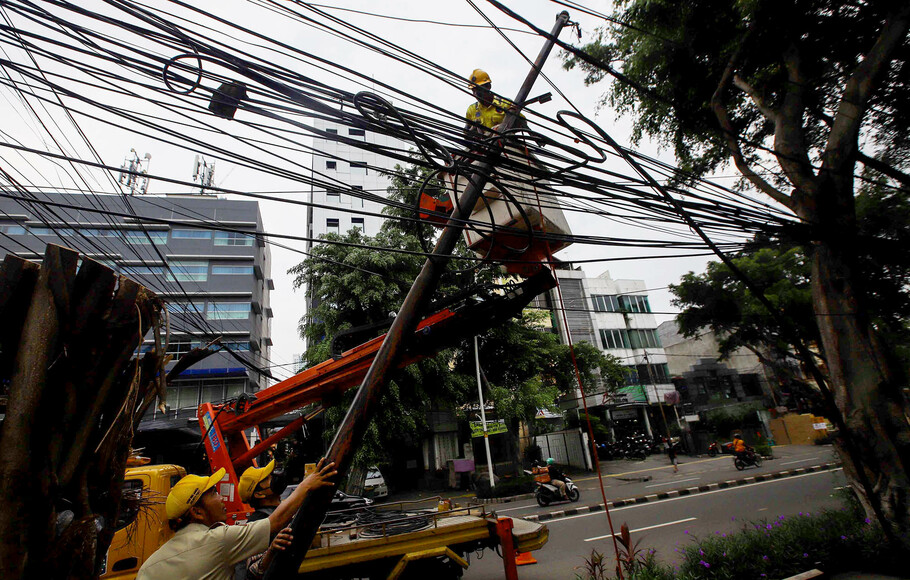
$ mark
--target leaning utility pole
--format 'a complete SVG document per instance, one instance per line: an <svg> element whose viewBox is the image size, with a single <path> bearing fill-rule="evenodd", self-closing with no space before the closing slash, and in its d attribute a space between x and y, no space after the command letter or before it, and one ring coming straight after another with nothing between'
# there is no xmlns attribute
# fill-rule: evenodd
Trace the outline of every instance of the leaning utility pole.
<svg viewBox="0 0 910 580"><path fill-rule="evenodd" d="M358 442L362 439L373 416L382 393L406 346L405 337L412 336L462 233L462 224L468 220L490 174L500 158L500 151L494 147L490 149L486 160L472 163L474 171L465 190L419 275L413 284L371 365L330 447L327 458L336 464L339 480L349 469ZM264 576L265 580L275 580L295 575L313 541L324 518L334 493L333 488L320 488L307 494L303 504L291 523L293 538L291 546L278 554ZM564 11L559 14L555 25L514 100L517 110L523 106L559 34L568 22L569 14ZM504 133L514 126L518 112L508 111L500 130Z"/></svg>

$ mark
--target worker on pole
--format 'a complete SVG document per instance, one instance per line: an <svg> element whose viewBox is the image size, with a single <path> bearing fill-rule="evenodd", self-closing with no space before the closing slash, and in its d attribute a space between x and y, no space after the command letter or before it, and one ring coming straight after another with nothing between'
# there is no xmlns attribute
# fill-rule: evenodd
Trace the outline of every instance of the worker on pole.
<svg viewBox="0 0 910 580"><path fill-rule="evenodd" d="M477 101L469 106L466 113L465 136L472 140L481 140L491 135L493 131L498 131L498 126L503 122L507 110L516 111L514 103L494 95L491 89L492 83L490 76L484 71L480 69L475 69L469 78L471 90Z"/></svg>

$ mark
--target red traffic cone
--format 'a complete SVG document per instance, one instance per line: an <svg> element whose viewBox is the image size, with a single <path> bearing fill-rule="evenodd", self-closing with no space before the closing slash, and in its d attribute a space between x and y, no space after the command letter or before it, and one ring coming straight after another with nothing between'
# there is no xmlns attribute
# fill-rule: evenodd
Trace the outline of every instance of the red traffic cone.
<svg viewBox="0 0 910 580"><path fill-rule="evenodd" d="M537 560L534 558L530 552L523 553L519 552L515 561L517 566L525 565L536 564Z"/></svg>

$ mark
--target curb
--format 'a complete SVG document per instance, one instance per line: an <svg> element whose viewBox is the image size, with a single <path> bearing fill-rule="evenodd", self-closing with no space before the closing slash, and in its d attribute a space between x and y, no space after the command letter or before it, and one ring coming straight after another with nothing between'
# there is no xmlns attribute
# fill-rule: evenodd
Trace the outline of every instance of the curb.
<svg viewBox="0 0 910 580"><path fill-rule="evenodd" d="M535 493L529 493L513 496L497 498L472 498L468 503L475 504L508 503L525 499L535 498Z"/></svg>
<svg viewBox="0 0 910 580"><path fill-rule="evenodd" d="M827 471L840 467L843 463L835 462L815 466L775 472L694 487L685 488L619 500L609 502L609 508L614 508L651 502L682 496L690 495L752 484L760 482L791 477L808 473ZM604 511L604 503L592 505L535 515L521 516L525 520L539 522L581 514Z"/></svg>

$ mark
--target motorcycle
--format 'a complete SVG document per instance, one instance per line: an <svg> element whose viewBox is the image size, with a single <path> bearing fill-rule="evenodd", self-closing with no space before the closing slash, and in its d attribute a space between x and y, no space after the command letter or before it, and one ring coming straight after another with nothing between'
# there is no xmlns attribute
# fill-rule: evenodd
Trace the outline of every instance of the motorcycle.
<svg viewBox="0 0 910 580"><path fill-rule="evenodd" d="M718 443L715 441L710 444L708 448L707 452L710 457L714 457L718 455L720 453L720 449Z"/></svg>
<svg viewBox="0 0 910 580"><path fill-rule="evenodd" d="M536 482L535 498L539 506L544 507L548 506L551 502L566 501L561 495L558 488L552 483L544 483ZM562 480L566 483L566 494L569 502L578 502L580 499L580 492L570 478L566 477Z"/></svg>
<svg viewBox="0 0 910 580"><path fill-rule="evenodd" d="M741 455L734 456L734 465L738 471L742 471L748 466L752 465L759 468L762 464L761 456L755 452L752 448L747 448L746 452Z"/></svg>
<svg viewBox="0 0 910 580"><path fill-rule="evenodd" d="M548 506L551 502L566 501L562 496L559 490L552 482L548 483L544 483L540 481L535 481L536 486L535 493L535 498L539 506L544 507ZM578 502L580 499L580 492L572 480L566 476L563 480L566 485L566 494L569 502ZM527 475L535 475L535 472L524 470Z"/></svg>

